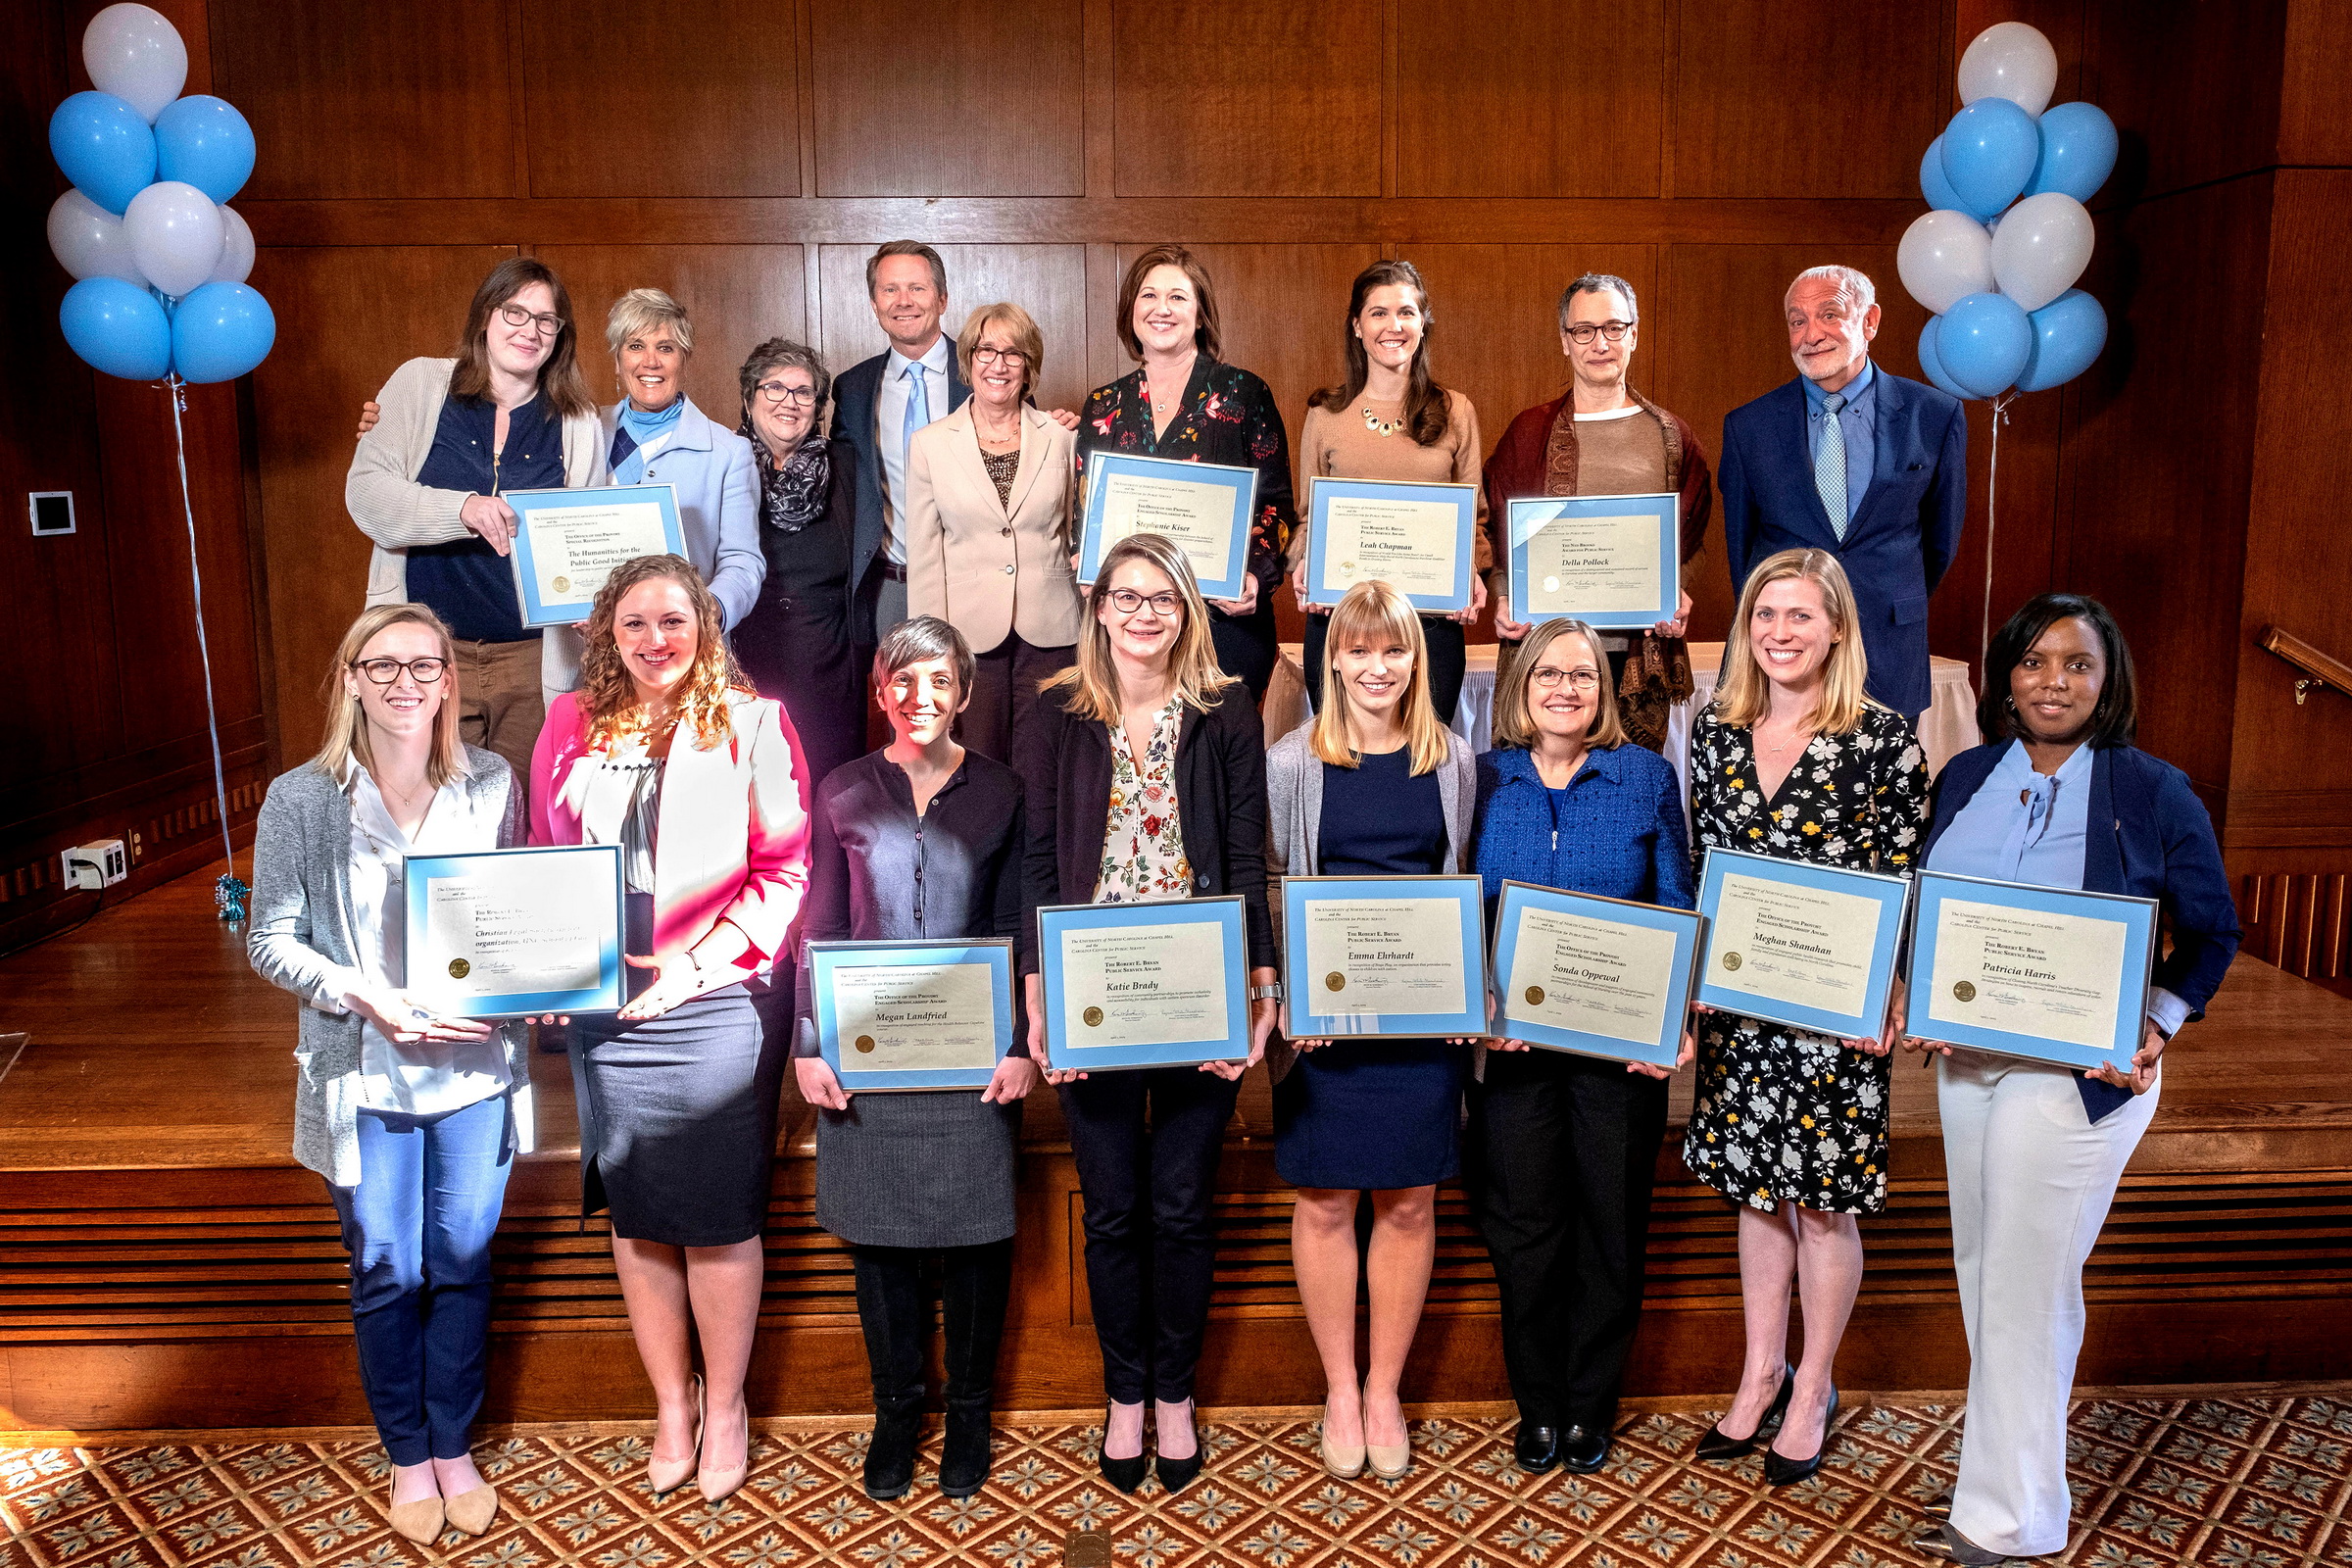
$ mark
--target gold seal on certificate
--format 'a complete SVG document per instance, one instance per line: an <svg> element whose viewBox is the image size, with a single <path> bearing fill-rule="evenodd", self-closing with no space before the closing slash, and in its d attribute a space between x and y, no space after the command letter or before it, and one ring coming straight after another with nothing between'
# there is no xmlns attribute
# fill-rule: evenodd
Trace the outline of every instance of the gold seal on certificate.
<svg viewBox="0 0 2352 1568"><path fill-rule="evenodd" d="M1528 541L1529 612L1584 616L1639 612L1659 603L1664 594L1660 578L1660 532L1664 521L1655 511L1615 515L1564 516L1552 521Z"/></svg>
<svg viewBox="0 0 2352 1568"><path fill-rule="evenodd" d="M1463 1011L1469 984L1462 963L1462 930L1459 904L1449 896L1425 898L1317 899L1304 905L1305 962L1309 970L1325 969L1325 987L1345 1000L1321 1010L1376 1014L1444 1014Z"/></svg>
<svg viewBox="0 0 2352 1568"><path fill-rule="evenodd" d="M404 871L409 984L437 1009L459 1016L489 1017L613 1008L620 1004L619 929L619 859L614 846L528 848L406 857Z"/></svg>
<svg viewBox="0 0 2352 1568"><path fill-rule="evenodd" d="M2126 984L2126 925L2120 920L2000 906L1949 895L1936 905L1930 1005L1915 1033L1934 1037L1936 1022L1949 1021L2095 1050L2111 1042L2121 1008L2139 1009L2142 988L2136 974Z"/></svg>
<svg viewBox="0 0 2352 1568"><path fill-rule="evenodd" d="M1772 1001L1838 1014L1861 1014L1865 1009L1882 907L1876 900L1854 894L1736 873L1725 876L1714 916L1722 950L1718 985Z"/></svg>
<svg viewBox="0 0 2352 1568"><path fill-rule="evenodd" d="M673 488L665 483L645 485L510 492L504 498L515 513L516 532L511 559L525 626L574 623L585 618L612 570L628 560L647 555L683 554L685 548Z"/></svg>
<svg viewBox="0 0 2352 1568"><path fill-rule="evenodd" d="M1081 1052L1188 1043L1210 1037L1226 1029L1229 998L1224 931L1213 923L1173 921L1162 924L1104 925L1070 929L1059 933L1059 971L1068 1024L1060 1036L1063 1045ZM1082 1057L1061 1065L1083 1066Z"/></svg>
<svg viewBox="0 0 2352 1568"><path fill-rule="evenodd" d="M1688 988L1687 975L1677 982L1678 936L1676 930L1601 919L1583 912L1529 906L1519 910L1507 988L1518 990L1526 1005L1512 1009L1509 1022L1530 1021L1562 1031L1616 1041L1629 1048L1651 1046L1665 1034L1670 1013L1679 1022Z"/></svg>
<svg viewBox="0 0 2352 1568"><path fill-rule="evenodd" d="M1382 495L1342 495L1331 496L1321 513L1327 532L1323 548L1324 566L1312 597L1318 602L1336 602L1359 581L1384 580L1405 595L1446 596L1452 593L1457 574L1459 507L1451 503Z"/></svg>
<svg viewBox="0 0 2352 1568"><path fill-rule="evenodd" d="M895 963L859 964L852 960L835 963L829 970L834 1013L841 1036L854 1038L854 1050L871 1059L859 1065L874 1071L903 1072L993 1069L997 1061L997 999L990 966L977 962Z"/></svg>

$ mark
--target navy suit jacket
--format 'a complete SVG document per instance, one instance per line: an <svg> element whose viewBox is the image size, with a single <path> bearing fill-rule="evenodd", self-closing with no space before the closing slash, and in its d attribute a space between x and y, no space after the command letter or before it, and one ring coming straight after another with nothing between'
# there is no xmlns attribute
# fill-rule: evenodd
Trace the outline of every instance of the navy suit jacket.
<svg viewBox="0 0 2352 1568"><path fill-rule="evenodd" d="M1803 386L1794 379L1727 415L1716 476L1732 581L1736 594L1759 563L1784 549L1818 548L1838 556L1853 587L1869 667L1868 690L1880 703L1916 720L1932 702L1927 626L1929 598L1956 555L1966 513L1966 422L1959 401L1932 386L1891 375L1881 366L1876 368L1876 433L1873 477L1842 542L1834 532L1815 484Z"/></svg>
<svg viewBox="0 0 2352 1568"><path fill-rule="evenodd" d="M843 371L835 380L831 444L837 460L851 463L855 475L855 516L851 561L852 611L851 639L856 646L871 648L880 640L873 616L878 578L869 582L870 569L881 551L885 533L885 478L876 421L880 383L891 353L887 350ZM967 401L971 390L961 376L951 342L949 412Z"/></svg>
<svg viewBox="0 0 2352 1568"><path fill-rule="evenodd" d="M2202 1017L2239 947L2241 928L2209 814L2180 769L2126 745L2095 751L2087 806L2083 889L2158 900L2172 939L2172 950L2156 963L2154 982L2188 1004L2190 1020ZM1949 760L1933 785L1931 825L1917 864L1924 865L1939 838L1982 787L2013 740L1974 748ZM2089 1119L2095 1122L2131 1099L2130 1092L2082 1076L2078 1082Z"/></svg>

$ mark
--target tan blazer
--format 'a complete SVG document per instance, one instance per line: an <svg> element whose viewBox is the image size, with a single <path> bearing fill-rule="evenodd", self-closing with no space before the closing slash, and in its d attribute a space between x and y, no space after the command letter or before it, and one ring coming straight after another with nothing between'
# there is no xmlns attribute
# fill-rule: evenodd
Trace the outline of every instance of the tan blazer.
<svg viewBox="0 0 2352 1568"><path fill-rule="evenodd" d="M909 447L906 473L908 505L907 582L909 615L937 615L958 628L976 654L989 653L1014 632L1034 647L1062 647L1077 642L1085 613L1070 565L1075 436L1033 408L1023 408L1021 460L1007 505L1001 504L978 442L971 402L915 433Z"/></svg>

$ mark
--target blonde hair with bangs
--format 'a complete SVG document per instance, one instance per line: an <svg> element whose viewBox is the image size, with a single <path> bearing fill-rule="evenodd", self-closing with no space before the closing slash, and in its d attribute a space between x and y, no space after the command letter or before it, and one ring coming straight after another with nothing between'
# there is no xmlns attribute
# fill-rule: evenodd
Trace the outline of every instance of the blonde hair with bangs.
<svg viewBox="0 0 2352 1568"><path fill-rule="evenodd" d="M1383 579L1356 583L1331 612L1321 670L1323 702L1310 735L1311 751L1323 762L1351 768L1359 765L1360 756L1350 741L1348 695L1336 670L1340 651L1357 637L1380 646L1403 646L1411 653L1411 668L1399 706L1399 723L1406 736L1411 756L1410 775L1430 773L1444 763L1449 752L1448 732L1437 717L1429 690L1427 647L1418 612L1402 593Z"/></svg>
<svg viewBox="0 0 2352 1568"><path fill-rule="evenodd" d="M1205 606L1185 552L1162 535L1137 532L1107 549L1093 587L1088 616L1077 646L1076 663L1041 683L1041 691L1063 691L1065 710L1099 722L1117 724L1124 710L1110 645L1110 632L1101 616L1114 572L1129 563L1140 561L1169 577L1183 603L1183 623L1169 657L1169 673L1183 702L1196 710L1206 710L1209 697L1238 681L1218 665Z"/></svg>
<svg viewBox="0 0 2352 1568"><path fill-rule="evenodd" d="M682 723L694 733L696 750L708 750L732 736L729 694L733 690L752 691L736 664L724 633L721 609L691 564L673 554L633 558L614 568L598 594L582 630L581 683L577 693L590 748L598 751L646 728L643 708L615 641L614 625L621 597L640 583L661 578L683 588L697 617L698 641L694 663L685 679L676 710Z"/></svg>
<svg viewBox="0 0 2352 1568"><path fill-rule="evenodd" d="M433 721L432 745L426 767L426 782L436 791L455 778L471 775L460 734L460 692L451 635L435 612L423 605L408 603L376 606L363 612L342 638L320 693L328 714L321 747L311 760L340 783L353 761L375 775L362 697L346 688L343 677L347 671L364 684L368 678L353 668L369 643L386 628L402 624L419 624L435 636L445 667L437 686L442 700Z"/></svg>
<svg viewBox="0 0 2352 1568"><path fill-rule="evenodd" d="M653 288L637 288L620 295L609 312L606 335L610 352L616 357L629 339L667 328L683 355L692 355L694 335L691 322L683 307L664 291Z"/></svg>
<svg viewBox="0 0 2352 1568"><path fill-rule="evenodd" d="M1731 629L1725 676L1712 705L1719 721L1743 729L1764 719L1770 708L1770 682L1753 654L1749 630L1758 597L1765 587L1797 578L1812 583L1820 593L1835 640L1826 658L1811 721L1818 734L1844 735L1855 729L1866 707L1879 706L1866 696L1867 657L1859 632L1855 602L1847 575L1835 555L1816 549L1789 549L1770 557L1756 567L1743 586Z"/></svg>
<svg viewBox="0 0 2352 1568"><path fill-rule="evenodd" d="M1608 659L1593 628L1579 619L1561 618L1541 622L1526 638L1497 691L1493 724L1494 738L1497 746L1533 750L1539 738L1533 715L1535 693L1533 673L1541 656L1559 638L1573 635L1582 639L1599 676L1595 692L1595 710L1584 737L1587 747L1612 751L1628 740L1617 707Z"/></svg>

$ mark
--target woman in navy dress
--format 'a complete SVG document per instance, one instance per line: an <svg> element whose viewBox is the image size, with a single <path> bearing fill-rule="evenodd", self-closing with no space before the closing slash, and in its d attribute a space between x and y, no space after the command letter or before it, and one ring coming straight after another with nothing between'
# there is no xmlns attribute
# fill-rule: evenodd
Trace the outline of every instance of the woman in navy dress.
<svg viewBox="0 0 2352 1568"><path fill-rule="evenodd" d="M1276 1085L1277 1171L1298 1189L1293 1226L1294 1272L1328 1381L1321 1456L1333 1474L1352 1479L1368 1462L1386 1480L1409 1468L1409 1441L1397 1388L1425 1299L1435 1250L1434 1188L1459 1173L1458 1129L1468 1042L1294 1040L1268 1054ZM1267 757L1271 871L1294 876L1391 876L1459 872L1465 864L1474 783L1473 755L1435 716L1419 614L1399 591L1377 579L1352 588L1329 617L1322 713L1277 743ZM1354 1346L1358 1196L1372 1192L1373 1225L1366 1269L1371 1306L1368 1362L1359 1389Z"/></svg>

